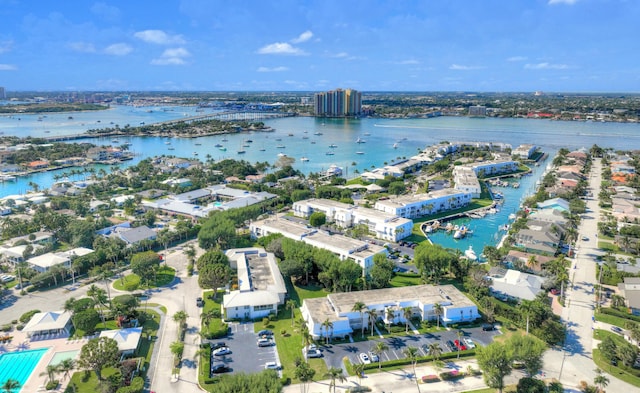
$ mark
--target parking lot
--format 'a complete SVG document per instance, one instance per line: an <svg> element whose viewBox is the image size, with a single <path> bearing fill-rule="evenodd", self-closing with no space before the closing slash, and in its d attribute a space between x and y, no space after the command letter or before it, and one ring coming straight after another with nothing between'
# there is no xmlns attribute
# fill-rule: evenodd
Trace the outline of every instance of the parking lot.
<svg viewBox="0 0 640 393"><path fill-rule="evenodd" d="M223 342L231 349L232 353L224 356L212 356L212 367L217 364L222 363L231 368L231 373L254 373L264 370L266 362L274 362L280 364L275 346L265 347L257 347L257 341L258 337L254 330L254 323L232 323L230 326L230 332L228 336L219 340L210 340L212 345L218 342Z"/></svg>
<svg viewBox="0 0 640 393"><path fill-rule="evenodd" d="M380 339L375 336L367 341L351 343L340 343L321 347L327 367L341 367L342 360L346 355L352 363L361 363L359 356L360 353L368 353L372 351L377 342L382 341L390 348L380 355L382 362L386 361L404 358L403 350L410 346L418 348L419 356L425 356L426 354L423 347L435 342L439 343L443 354L451 352L446 345L447 340L453 341L458 339L456 330L450 330L448 331L443 331L433 334L424 334L408 336L399 336ZM463 329L465 339L470 337L477 346L485 346L489 344L493 341L494 336L501 334L499 330L484 331L480 327L474 328Z"/></svg>

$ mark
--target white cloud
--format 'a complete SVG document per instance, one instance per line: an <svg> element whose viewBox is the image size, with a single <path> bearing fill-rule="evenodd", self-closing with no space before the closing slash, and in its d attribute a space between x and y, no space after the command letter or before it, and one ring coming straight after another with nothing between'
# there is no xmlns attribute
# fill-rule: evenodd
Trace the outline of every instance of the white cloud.
<svg viewBox="0 0 640 393"><path fill-rule="evenodd" d="M179 44L183 44L186 42L182 35L170 35L161 30L145 30L134 33L134 37L148 43L163 45Z"/></svg>
<svg viewBox="0 0 640 393"><path fill-rule="evenodd" d="M186 49L181 47L175 48L167 49L162 53L160 57L152 60L150 64L157 65L182 65L186 64L185 58L190 57L191 53Z"/></svg>
<svg viewBox="0 0 640 393"><path fill-rule="evenodd" d="M336 58L348 58L349 56L350 55L346 52L341 52L331 55L331 57Z"/></svg>
<svg viewBox="0 0 640 393"><path fill-rule="evenodd" d="M415 65L420 64L420 62L414 59L408 59L410 60L405 60L396 62L396 64L403 65Z"/></svg>
<svg viewBox="0 0 640 393"><path fill-rule="evenodd" d="M451 70L460 70L464 71L481 69L485 67L475 66L461 65L457 64L453 64L448 68Z"/></svg>
<svg viewBox="0 0 640 393"><path fill-rule="evenodd" d="M11 51L13 46L13 41L11 40L7 40L9 41L0 41L0 54L5 53Z"/></svg>
<svg viewBox="0 0 640 393"><path fill-rule="evenodd" d="M313 33L309 30L307 30L299 35L299 36L291 40L290 42L296 44L308 41L310 39L313 37Z"/></svg>
<svg viewBox="0 0 640 393"><path fill-rule="evenodd" d="M68 45L73 51L84 53L93 53L97 52L95 47L92 43L80 42L73 42Z"/></svg>
<svg viewBox="0 0 640 393"><path fill-rule="evenodd" d="M102 2L98 2L93 5L90 9L92 13L96 14L109 21L115 21L119 19L120 15L120 10L116 7L108 5Z"/></svg>
<svg viewBox="0 0 640 393"><path fill-rule="evenodd" d="M578 2L578 0L549 0L548 3L550 5L561 4L572 5Z"/></svg>
<svg viewBox="0 0 640 393"><path fill-rule="evenodd" d="M12 71L17 70L17 67L15 65L9 64L0 64L0 71Z"/></svg>
<svg viewBox="0 0 640 393"><path fill-rule="evenodd" d="M107 46L104 50L104 53L108 55L121 56L127 55L133 51L133 48L129 45L125 43L118 43Z"/></svg>
<svg viewBox="0 0 640 393"><path fill-rule="evenodd" d="M557 70L564 69L568 69L569 67L568 65L564 64L553 64L546 62L541 62L543 63L529 64L525 64L524 68L526 69L539 70L546 70L553 69Z"/></svg>
<svg viewBox="0 0 640 393"><path fill-rule="evenodd" d="M507 61L512 62L519 62L527 60L527 57L523 56L513 56L508 58Z"/></svg>
<svg viewBox="0 0 640 393"><path fill-rule="evenodd" d="M307 53L300 49L293 46L288 43L281 43L277 42L275 43L266 45L258 50L258 54L275 54L296 55L306 55Z"/></svg>
<svg viewBox="0 0 640 393"><path fill-rule="evenodd" d="M280 66L276 67L271 67L273 68L265 67L259 67L257 70L257 72L282 72L287 71L290 69L287 67L283 66Z"/></svg>

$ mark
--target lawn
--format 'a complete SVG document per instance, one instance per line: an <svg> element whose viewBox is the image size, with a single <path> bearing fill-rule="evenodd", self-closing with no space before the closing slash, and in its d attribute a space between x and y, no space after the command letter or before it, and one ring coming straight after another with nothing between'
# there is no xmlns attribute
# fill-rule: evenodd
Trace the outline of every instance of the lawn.
<svg viewBox="0 0 640 393"><path fill-rule="evenodd" d="M408 286L423 285L422 280L420 275L408 273L396 273L392 279L390 283L391 287L401 287Z"/></svg>
<svg viewBox="0 0 640 393"><path fill-rule="evenodd" d="M225 322L222 321L221 317L210 319L208 329L202 322L201 331L209 338L218 338L223 337L227 334L228 326ZM202 312L203 314L212 311L221 313L221 302L223 293L219 292L217 298L213 299L213 290L203 292L204 305Z"/></svg>
<svg viewBox="0 0 640 393"><path fill-rule="evenodd" d="M105 368L102 372L103 381L99 381L95 373L92 371L87 374L83 371L74 372L64 393L92 393L101 391L101 386L105 384L105 379L119 371L115 368Z"/></svg>
<svg viewBox="0 0 640 393"><path fill-rule="evenodd" d="M595 320L598 321L614 325L620 327L624 328L629 321L633 321L630 319L625 319L617 316L596 312L595 315Z"/></svg>
<svg viewBox="0 0 640 393"><path fill-rule="evenodd" d="M597 349L593 349L593 359L597 366L612 376L640 388L640 377L639 377L629 372L635 370L622 365L622 363L618 363L618 366L614 366L610 364L605 360L600 352L600 350L596 348ZM636 370L634 371L637 373L639 372Z"/></svg>
<svg viewBox="0 0 640 393"><path fill-rule="evenodd" d="M282 367L283 379L291 378L292 383L300 383L294 376L295 364L296 358L303 358L302 351L303 346L302 337L299 331L292 327L289 309L278 312L278 320L270 322L267 328L273 330L277 346L276 346ZM314 359L308 359L308 363L316 371L316 375L315 379L323 379L322 376L328 372L326 364L322 358L316 358ZM256 332L265 328L264 324L258 322L254 324ZM299 310L295 310L295 318L301 318Z"/></svg>
<svg viewBox="0 0 640 393"><path fill-rule="evenodd" d="M132 273L114 281L113 285L114 289L122 291L133 291L140 288L153 288L165 286L171 283L175 276L175 269L165 265L161 265L158 271L155 282L150 283L147 285L141 285L140 278L137 274Z"/></svg>

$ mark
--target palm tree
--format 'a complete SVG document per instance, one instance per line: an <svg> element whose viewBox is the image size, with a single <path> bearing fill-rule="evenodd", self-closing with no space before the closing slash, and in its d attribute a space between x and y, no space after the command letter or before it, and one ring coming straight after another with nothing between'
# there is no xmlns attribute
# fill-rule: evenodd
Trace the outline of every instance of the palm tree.
<svg viewBox="0 0 640 393"><path fill-rule="evenodd" d="M391 333L390 330L391 325L395 319L395 311L393 308L389 307L386 310L386 315L387 329L388 333Z"/></svg>
<svg viewBox="0 0 640 393"><path fill-rule="evenodd" d="M55 375L60 371L59 366L60 365L49 365L46 367L46 371L39 374L41 376L46 375L48 379L48 382L51 382L55 380Z"/></svg>
<svg viewBox="0 0 640 393"><path fill-rule="evenodd" d="M598 390L600 393L604 393L604 387L605 389L608 385L610 381L609 380L604 374L601 369L597 368L595 370L596 374L596 377L594 377L594 383L597 387L598 385Z"/></svg>
<svg viewBox="0 0 640 393"><path fill-rule="evenodd" d="M415 379L417 388L420 393L420 389L415 367L416 367L417 360L418 354L418 348L411 346L409 346L403 350L403 353L407 359L411 362L413 370L413 374Z"/></svg>
<svg viewBox="0 0 640 393"><path fill-rule="evenodd" d="M438 329L439 327L440 316L443 315L444 311L443 307L439 303L435 303L433 307L433 311L436 316L437 324Z"/></svg>
<svg viewBox="0 0 640 393"><path fill-rule="evenodd" d="M104 325L105 323L105 318L102 306L107 302L105 290L97 287L95 284L92 284L86 294L93 299L94 303L94 307L98 306L101 319Z"/></svg>
<svg viewBox="0 0 640 393"><path fill-rule="evenodd" d="M9 378L5 382L0 388L6 393L11 393L19 388L20 388L20 384L17 380Z"/></svg>
<svg viewBox="0 0 640 393"><path fill-rule="evenodd" d="M460 348L462 341L463 336L464 338L464 332L461 330L457 330L456 334L458 341L461 344L457 346L458 351L457 352L457 357L459 360L460 352Z"/></svg>
<svg viewBox="0 0 640 393"><path fill-rule="evenodd" d="M371 324L371 336L373 336L374 332L375 321L377 320L378 314L376 310L372 309L369 309L364 312L366 313Z"/></svg>
<svg viewBox="0 0 640 393"><path fill-rule="evenodd" d="M58 366L59 372L63 373L63 379L65 379L70 376L70 371L74 369L75 367L75 361L72 359L68 358L63 360L56 366Z"/></svg>
<svg viewBox="0 0 640 393"><path fill-rule="evenodd" d="M381 368L381 364L382 360L381 356L385 351L389 349L389 348L384 342L380 341L379 340L373 348L371 352L377 355L379 359L378 364L379 362L379 371Z"/></svg>
<svg viewBox="0 0 640 393"><path fill-rule="evenodd" d="M329 335L329 330L333 329L333 324L328 318L321 324L321 328L324 328L325 332L325 343L327 344L329 343L330 333Z"/></svg>
<svg viewBox="0 0 640 393"><path fill-rule="evenodd" d="M408 307L403 307L403 317L405 320L405 333L408 333L408 328L410 320L411 316L412 318L413 312L412 307L406 306Z"/></svg>
<svg viewBox="0 0 640 393"><path fill-rule="evenodd" d="M176 312L173 316L173 320L181 326L185 324L188 317L188 314L184 311L183 310Z"/></svg>
<svg viewBox="0 0 640 393"><path fill-rule="evenodd" d="M216 316L213 310L211 309L212 310L205 311L201 314L201 318L204 324L204 325L208 327L212 319L214 319Z"/></svg>
<svg viewBox="0 0 640 393"><path fill-rule="evenodd" d="M356 301L358 302L355 302L351 310L351 311L355 312L359 312L360 316L361 328L361 336L363 336L364 332L364 321L363 317L364 313L367 309L366 305L362 302L360 301Z"/></svg>
<svg viewBox="0 0 640 393"><path fill-rule="evenodd" d="M291 315L291 326L293 329L294 325L294 311L296 307L296 303L294 300L290 299L291 300L287 300L286 305L285 305L288 310L289 308Z"/></svg>
<svg viewBox="0 0 640 393"><path fill-rule="evenodd" d="M359 381L359 384L361 384L361 380L363 376L364 372L364 363L356 363L352 365L354 373L355 373Z"/></svg>
<svg viewBox="0 0 640 393"><path fill-rule="evenodd" d="M336 389L336 380L339 380L342 384L342 382L347 381L346 380L345 376L344 376L341 368L331 367L325 375L325 377L329 378L331 380L329 386L329 393L333 387L333 392L335 393Z"/></svg>
<svg viewBox="0 0 640 393"><path fill-rule="evenodd" d="M430 344L429 343L428 350L429 348L429 353L433 358L434 362L438 360L443 351L438 342L434 342Z"/></svg>
<svg viewBox="0 0 640 393"><path fill-rule="evenodd" d="M529 334L529 323L530 317L534 310L534 306L533 301L523 300L522 301L520 305L520 313L526 315L526 334Z"/></svg>

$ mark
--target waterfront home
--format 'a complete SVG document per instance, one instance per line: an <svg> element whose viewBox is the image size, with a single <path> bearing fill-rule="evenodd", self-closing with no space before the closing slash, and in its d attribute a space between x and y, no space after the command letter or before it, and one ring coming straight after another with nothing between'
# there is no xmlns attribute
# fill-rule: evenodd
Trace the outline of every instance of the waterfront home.
<svg viewBox="0 0 640 393"><path fill-rule="evenodd" d="M532 144L522 144L512 151L512 155L515 156L519 157L526 160L532 158L533 155L536 151L538 147L536 145Z"/></svg>
<svg viewBox="0 0 640 393"><path fill-rule="evenodd" d="M333 234L276 216L277 217L253 222L249 225L252 238L257 238L269 235L275 233L279 233L288 238L306 243L312 246L327 250L333 253L342 260L351 260L357 263L366 273L373 265L373 259L376 254L382 254L386 256L388 253L386 248L337 234Z"/></svg>
<svg viewBox="0 0 640 393"><path fill-rule="evenodd" d="M397 197L384 200L380 199L375 203L374 208L375 209L401 217L410 219L417 218L427 215L455 209L463 207L471 203L472 195L462 191L451 189L444 189L427 193L408 195L402 195Z"/></svg>
<svg viewBox="0 0 640 393"><path fill-rule="evenodd" d="M488 277L491 281L490 291L492 295L503 300L510 298L529 300L534 300L539 292L543 291L542 286L546 280L542 277L522 272L516 270L499 268L494 267L489 270Z"/></svg>
<svg viewBox="0 0 640 393"><path fill-rule="evenodd" d="M550 209L557 210L561 212L570 211L570 207L568 201L562 198L553 198L537 203L538 209Z"/></svg>
<svg viewBox="0 0 640 393"><path fill-rule="evenodd" d="M529 253L517 250L509 250L508 254L504 257L504 262L510 264L510 267L520 266L525 267L535 273L540 273L543 269L545 264L553 260L555 258L548 256L540 255L533 253ZM533 259L533 263L530 262L532 257Z"/></svg>
<svg viewBox="0 0 640 393"><path fill-rule="evenodd" d="M622 295L625 299L626 306L628 307L630 313L634 315L640 315L640 277L624 277L624 282L617 285L620 290Z"/></svg>
<svg viewBox="0 0 640 393"><path fill-rule="evenodd" d="M183 187L187 187L192 185L192 181L190 179L186 178L173 178L162 181L161 183L164 184L171 186Z"/></svg>
<svg viewBox="0 0 640 393"><path fill-rule="evenodd" d="M256 319L277 313L278 306L284 304L287 291L283 278L281 274L274 254L268 253L263 248L247 248L226 250L225 254L229 259L231 268L237 271L238 287L223 296L223 308L226 319Z"/></svg>
<svg viewBox="0 0 640 393"><path fill-rule="evenodd" d="M549 222L532 220L527 220L527 228L522 229L515 234L515 239L514 246L520 247L526 251L530 252L554 255L557 251L564 232L564 228L557 224Z"/></svg>
<svg viewBox="0 0 640 393"><path fill-rule="evenodd" d="M35 160L37 161L32 161L26 164L26 168L31 170L35 170L47 168L50 165L48 161L44 160Z"/></svg>
<svg viewBox="0 0 640 393"><path fill-rule="evenodd" d="M118 207L122 207L126 202L130 200L134 200L136 198L132 195L121 195L119 196L113 197L109 200L112 202Z"/></svg>
<svg viewBox="0 0 640 393"><path fill-rule="evenodd" d="M354 304L358 302L365 303L366 310L377 311L378 319L385 323L398 324L405 324L405 318L403 308L410 307L412 318L418 318L422 321L435 321L438 317L434 309L437 303L442 306L443 312L440 317L443 323L471 322L480 317L477 306L456 288L452 285L418 285L411 286L339 293L333 293L321 298L308 298L304 300L300 310L312 336L316 340L328 337L346 337L359 330L364 326L367 331L370 324L368 314L364 312L353 311ZM332 327L328 330L323 323L327 321L332 322Z"/></svg>
<svg viewBox="0 0 640 393"><path fill-rule="evenodd" d="M89 204L89 213L93 213L101 209L105 209L108 208L109 204L105 202L98 200L91 200Z"/></svg>
<svg viewBox="0 0 640 393"><path fill-rule="evenodd" d="M473 198L479 198L481 193L481 186L477 176L472 168L461 166L454 168L453 173L454 189L467 193L471 194Z"/></svg>
<svg viewBox="0 0 640 393"><path fill-rule="evenodd" d="M72 257L88 255L94 251L91 249L81 247L62 252L52 252L33 257L27 260L30 267L39 273L43 273L55 266L60 265L68 269L71 267L71 261Z"/></svg>
<svg viewBox="0 0 640 393"><path fill-rule="evenodd" d="M366 225L369 230L369 233L378 238L395 242L411 235L413 224L412 220L396 216L392 214L378 211L360 206L356 206L327 199L309 199L295 202L292 208L295 216L302 217L307 219L315 212L321 212L325 214L328 223L333 223L339 227L348 228L358 225Z"/></svg>

